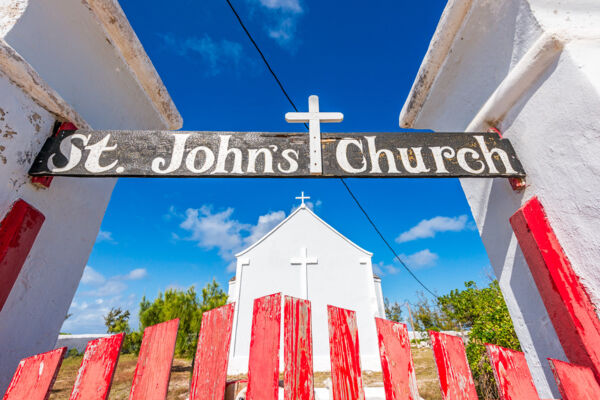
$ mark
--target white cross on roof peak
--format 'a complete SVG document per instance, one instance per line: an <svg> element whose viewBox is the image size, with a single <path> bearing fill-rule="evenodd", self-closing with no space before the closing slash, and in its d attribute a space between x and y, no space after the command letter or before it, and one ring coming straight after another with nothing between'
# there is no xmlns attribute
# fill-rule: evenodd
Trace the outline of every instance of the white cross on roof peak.
<svg viewBox="0 0 600 400"><path fill-rule="evenodd" d="M304 191L302 191L301 194L302 195L294 198L301 200L301 206L305 206L305 200L311 199L310 198L309 196L305 196Z"/></svg>

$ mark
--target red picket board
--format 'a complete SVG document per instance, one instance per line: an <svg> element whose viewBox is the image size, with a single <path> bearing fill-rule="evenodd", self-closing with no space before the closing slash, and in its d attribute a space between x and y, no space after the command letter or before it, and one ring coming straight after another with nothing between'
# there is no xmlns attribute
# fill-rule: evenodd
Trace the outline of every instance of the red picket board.
<svg viewBox="0 0 600 400"><path fill-rule="evenodd" d="M167 395L170 374L176 341L179 319L169 321L152 326L145 329L130 394L129 400L165 400Z"/></svg>
<svg viewBox="0 0 600 400"><path fill-rule="evenodd" d="M596 400L600 399L600 386L596 380L593 371L588 368L567 363L559 360L549 359L554 376L558 384L559 390L564 400Z"/></svg>
<svg viewBox="0 0 600 400"><path fill-rule="evenodd" d="M471 371L468 362L462 338L433 331L429 332L431 340L433 352L439 377L442 396L444 400L476 400L478 399Z"/></svg>
<svg viewBox="0 0 600 400"><path fill-rule="evenodd" d="M52 176L32 176L31 179L31 183L36 187L45 189L49 188L52 182L53 178ZM54 134L54 136L58 135L61 131L70 130L77 130L77 127L73 123L69 122L63 122L58 128Z"/></svg>
<svg viewBox="0 0 600 400"><path fill-rule="evenodd" d="M284 321L284 356L285 362L284 385L284 400L314 400L313 356L312 341L311 312L311 301L285 296Z"/></svg>
<svg viewBox="0 0 600 400"><path fill-rule="evenodd" d="M540 400L539 396L534 385L532 377L526 361L524 353L494 345L486 344L487 351L493 370L501 400Z"/></svg>
<svg viewBox="0 0 600 400"><path fill-rule="evenodd" d="M410 348L410 341L406 325L392 321L379 318L375 318L378 336L379 349L382 367L382 372L385 391L387 400L419 400L420 398L418 391L413 361Z"/></svg>
<svg viewBox="0 0 600 400"><path fill-rule="evenodd" d="M2 400L44 400L48 398L52 386L55 380L67 349L65 346L64 347L40 354L21 360L6 393Z"/></svg>
<svg viewBox="0 0 600 400"><path fill-rule="evenodd" d="M45 219L43 214L23 200L19 199L13 205L0 224L0 309L1 311L15 283L29 253L40 230Z"/></svg>
<svg viewBox="0 0 600 400"><path fill-rule="evenodd" d="M83 359L72 391L69 400L106 400L109 394L124 337L124 333L91 341L87 344Z"/></svg>
<svg viewBox="0 0 600 400"><path fill-rule="evenodd" d="M356 312L328 305L329 334L332 388L333 390L333 400L365 400L361 368L359 350L359 342L356 318Z"/></svg>
<svg viewBox="0 0 600 400"><path fill-rule="evenodd" d="M235 307L235 303L231 303L204 313L202 319L194 365L190 394L190 400L223 400L225 395L225 389L227 377L227 368Z"/></svg>
<svg viewBox="0 0 600 400"><path fill-rule="evenodd" d="M566 355L571 362L591 368L600 381L600 322L587 292L581 283L550 224L540 201L535 196L509 219L535 282Z"/></svg>
<svg viewBox="0 0 600 400"><path fill-rule="evenodd" d="M254 300L253 318L249 356L247 400L278 400L279 366L280 330L281 316L281 293L277 293Z"/></svg>

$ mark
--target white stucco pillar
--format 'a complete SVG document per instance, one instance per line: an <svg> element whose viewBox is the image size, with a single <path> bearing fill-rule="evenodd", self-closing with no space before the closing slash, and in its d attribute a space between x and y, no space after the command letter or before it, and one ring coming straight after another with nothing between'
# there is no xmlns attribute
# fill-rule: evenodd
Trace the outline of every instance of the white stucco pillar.
<svg viewBox="0 0 600 400"><path fill-rule="evenodd" d="M525 202L535 196L544 204L549 220L573 266L596 306L600 306L600 271L597 261L600 257L600 128L600 33L598 26L600 3L581 0L565 2L553 0L473 0L469 1L449 1L400 117L400 126L441 131L484 131L494 125L511 141L528 175L526 190L515 193L505 179L483 180L461 179L461 183L477 224L492 266L499 281L519 338L541 398L559 397L546 357L567 360L508 220Z"/></svg>
<svg viewBox="0 0 600 400"><path fill-rule="evenodd" d="M49 188L43 190L32 185L26 172L52 130L55 121L71 121L80 128L115 129L179 129L182 121L166 90L116 1L112 0L0 0L0 133L0 219L4 217L14 202L21 198L41 212L45 220L12 287L8 287L9 296L0 312L0 393L4 392L20 359L52 349L73 297L97 234L116 179L97 179L55 178ZM2 268L13 268L9 263Z"/></svg>

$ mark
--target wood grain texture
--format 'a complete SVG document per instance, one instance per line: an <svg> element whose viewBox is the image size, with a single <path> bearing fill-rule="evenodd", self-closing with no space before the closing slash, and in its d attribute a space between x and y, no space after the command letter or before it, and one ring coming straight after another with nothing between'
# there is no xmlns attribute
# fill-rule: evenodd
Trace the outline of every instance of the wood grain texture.
<svg viewBox="0 0 600 400"><path fill-rule="evenodd" d="M331 373L333 396L333 400L364 400L365 396L364 392L360 361L358 332L355 312L350 310L340 308L328 305L328 311Z"/></svg>
<svg viewBox="0 0 600 400"><path fill-rule="evenodd" d="M280 332L281 322L281 293L275 294L256 299L254 303L249 356L248 379L247 400L278 400L279 366Z"/></svg>
<svg viewBox="0 0 600 400"><path fill-rule="evenodd" d="M195 359L190 394L190 400L224 400L227 375L227 369L232 330L232 326L235 308L235 303L229 304L203 313L201 327Z"/></svg>
<svg viewBox="0 0 600 400"><path fill-rule="evenodd" d="M410 341L406 325L392 321L379 318L375 318L382 369L383 380L387 400L420 400L418 392L416 377L410 347Z"/></svg>
<svg viewBox="0 0 600 400"><path fill-rule="evenodd" d="M44 400L48 398L53 384L67 349L68 348L64 347L40 354L21 360L18 366L10 384L2 400Z"/></svg>
<svg viewBox="0 0 600 400"><path fill-rule="evenodd" d="M563 400L596 400L600 399L600 386L595 378L592 370L586 367L579 366L557 360L549 359L550 364L560 392L562 396Z"/></svg>
<svg viewBox="0 0 600 400"><path fill-rule="evenodd" d="M493 345L487 344L486 346L489 359L490 359L501 400L539 400L539 396L534 385L532 377L526 361L524 353L517 351L508 349Z"/></svg>
<svg viewBox="0 0 600 400"><path fill-rule="evenodd" d="M152 326L145 329L139 355L129 399L132 400L164 400L166 399L173 357L175 348L179 319L169 321Z"/></svg>
<svg viewBox="0 0 600 400"><path fill-rule="evenodd" d="M14 203L0 224L0 311L3 308L25 262L45 219L44 215L39 211L23 200L19 199Z"/></svg>
<svg viewBox="0 0 600 400"><path fill-rule="evenodd" d="M310 301L287 296L285 296L284 319L284 355L285 361L284 384L284 396L285 400L314 400L313 354L312 337L312 328L311 305Z"/></svg>
<svg viewBox="0 0 600 400"><path fill-rule="evenodd" d="M88 342L80 368L72 391L69 400L106 400L109 394L123 341L125 333L122 333L104 338L98 339Z"/></svg>
<svg viewBox="0 0 600 400"><path fill-rule="evenodd" d="M567 357L571 362L591 368L595 374L596 378L600 380L600 322L588 293L580 281L558 239L538 198L534 197L530 200L509 219L542 299Z"/></svg>
<svg viewBox="0 0 600 400"><path fill-rule="evenodd" d="M184 131L101 131L79 130L61 132L58 136L48 139L29 171L30 175L95 176L118 177L132 176L145 177L169 176L174 177L312 177L316 176L333 177L525 177L525 172L508 140L499 138L496 133L428 133L422 132L322 133L321 140L322 173L310 170L309 137L307 133Z"/></svg>
<svg viewBox="0 0 600 400"><path fill-rule="evenodd" d="M476 400L478 399L471 371L468 362L462 338L430 330L429 334L431 339L434 356L439 378L443 400Z"/></svg>

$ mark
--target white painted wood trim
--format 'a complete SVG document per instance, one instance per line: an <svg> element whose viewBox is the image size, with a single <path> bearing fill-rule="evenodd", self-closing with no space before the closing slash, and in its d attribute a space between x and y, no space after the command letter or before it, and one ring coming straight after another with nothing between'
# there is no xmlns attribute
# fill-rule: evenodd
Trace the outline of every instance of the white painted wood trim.
<svg viewBox="0 0 600 400"><path fill-rule="evenodd" d="M405 128L412 128L429 94L429 92L442 67L446 60L453 43L462 26L465 19L472 7L473 0L449 0L443 12L429 47L420 67L410 92L400 114L399 121L400 127Z"/></svg>
<svg viewBox="0 0 600 400"><path fill-rule="evenodd" d="M237 293L237 297L235 301L235 306L234 319L232 327L232 341L229 355L230 359L234 356L235 352L236 344L236 336L238 321L239 313L239 309L241 294L241 285L243 277L243 266L250 266L250 260L247 258L241 258L237 260L236 275Z"/></svg>
<svg viewBox="0 0 600 400"><path fill-rule="evenodd" d="M467 133L485 130L492 126L496 127L519 100L536 82L545 71L557 60L563 49L563 42L554 35L550 34L543 34L523 56L487 100L466 129Z"/></svg>
<svg viewBox="0 0 600 400"><path fill-rule="evenodd" d="M278 225L249 247L235 254L235 257L239 257L247 253L262 242L268 237L272 235L276 231L295 215L302 210L306 210L308 212L314 217L337 235L354 247L364 253L369 257L374 254L362 248L343 235L323 220L317 215L309 208L305 206L303 207L299 207L280 223Z"/></svg>
<svg viewBox="0 0 600 400"><path fill-rule="evenodd" d="M78 128L85 129L90 129L89 125L75 109L69 104L52 88L46 83L32 66L15 50L10 45L0 38L0 71L6 75L16 86L20 88L38 104L42 107L58 117L60 119L74 123Z"/></svg>
<svg viewBox="0 0 600 400"><path fill-rule="evenodd" d="M183 124L183 120L171 98L167 90L124 13L117 0L82 0L84 4L87 4L122 57L143 90L146 94L168 129L175 130L180 129Z"/></svg>

